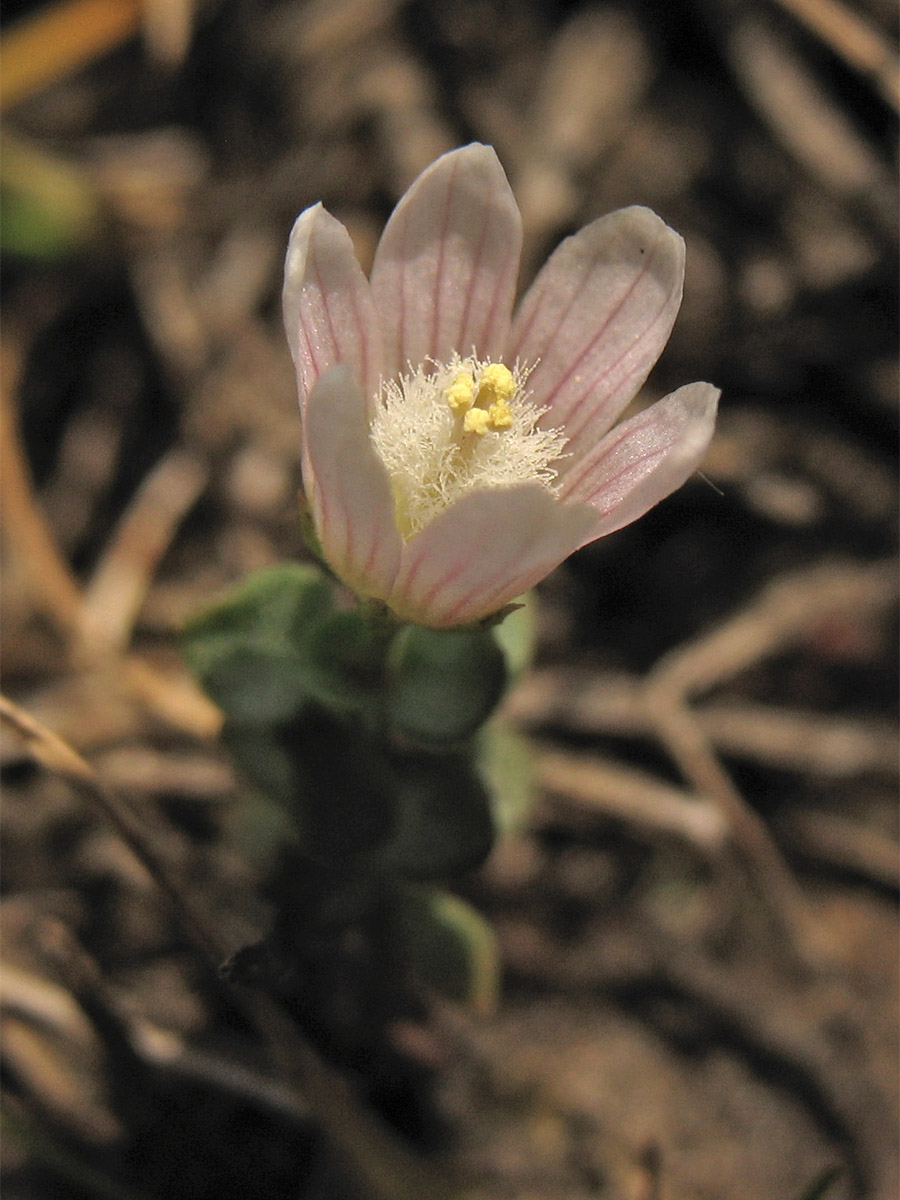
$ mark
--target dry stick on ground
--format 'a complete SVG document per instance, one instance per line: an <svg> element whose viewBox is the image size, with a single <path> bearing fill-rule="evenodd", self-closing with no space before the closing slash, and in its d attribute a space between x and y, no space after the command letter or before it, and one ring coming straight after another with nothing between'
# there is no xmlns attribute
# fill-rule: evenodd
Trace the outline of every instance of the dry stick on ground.
<svg viewBox="0 0 900 1200"><path fill-rule="evenodd" d="M82 667L99 654L125 649L155 569L182 518L197 499L207 479L207 470L197 459L180 450L172 451L147 478L119 525L116 537L102 558L86 597L61 553L36 496L18 428L13 397L18 381L21 355L7 333L3 344L0 401L0 505L3 535L9 558L26 582L33 607L50 621ZM178 679L169 679L143 658L132 656L122 659L122 673L139 700L174 727L197 737L215 737L221 725L221 713L183 673Z"/></svg>
<svg viewBox="0 0 900 1200"><path fill-rule="evenodd" d="M13 396L17 387L20 370L20 354L6 335L0 362L0 378L2 385L0 396L0 495L2 502L4 540L14 561L26 580L33 606L49 619L64 639L68 640L76 627L81 598L79 586L60 552L44 515L35 498L29 470L24 457Z"/></svg>
<svg viewBox="0 0 900 1200"><path fill-rule="evenodd" d="M234 990L228 996L266 1037L272 1057L287 1082L296 1084L308 1104L309 1110L340 1156L340 1162L361 1183L372 1200L453 1200L462 1193L390 1132L360 1102L343 1077L321 1058L277 1005L261 994ZM212 919L183 888L180 880L157 850L154 839L121 799L104 787L88 763L75 750L5 697L0 696L0 717L21 735L33 756L42 766L66 780L76 792L111 824L151 874L168 899L182 931L209 966L216 970L232 951Z"/></svg>
<svg viewBox="0 0 900 1200"><path fill-rule="evenodd" d="M771 584L737 616L710 633L666 655L647 677L645 703L659 734L678 765L697 790L719 803L731 829L734 843L744 859L762 903L795 959L810 965L818 959L818 931L813 928L797 886L764 822L738 792L689 705L691 699L763 658L792 643L824 619L842 611L875 611L894 601L897 589L895 564L828 563L788 574Z"/></svg>
<svg viewBox="0 0 900 1200"><path fill-rule="evenodd" d="M79 618L79 642L76 653L80 659L92 660L106 654L123 652L131 641L134 625L160 560L180 523L199 498L208 481L209 469L197 457L177 447L168 453L145 478L119 522L86 590Z"/></svg>
<svg viewBox="0 0 900 1200"><path fill-rule="evenodd" d="M789 154L812 176L846 204L876 221L881 229L894 233L894 183L884 165L804 64L767 21L753 14L730 23L727 49L734 72L750 102Z"/></svg>
<svg viewBox="0 0 900 1200"><path fill-rule="evenodd" d="M778 0L782 7L817 35L840 57L871 80L894 110L900 110L900 64L889 40L860 14L834 0Z"/></svg>
<svg viewBox="0 0 900 1200"><path fill-rule="evenodd" d="M851 778L869 772L897 776L898 748L895 725L887 720L845 717L751 703L742 699L706 703L694 715L719 753L760 764L835 779ZM572 733L628 738L653 736L654 729L644 706L644 682L638 675L601 671L595 668L556 665L533 671L517 685L504 706L505 715L528 728L559 728Z"/></svg>
<svg viewBox="0 0 900 1200"><path fill-rule="evenodd" d="M662 782L646 773L610 761L547 748L539 752L536 771L537 781L542 789L588 808L595 809L604 817L614 818L650 831L678 837L700 851L705 858L718 857L727 843L729 828L718 805Z"/></svg>

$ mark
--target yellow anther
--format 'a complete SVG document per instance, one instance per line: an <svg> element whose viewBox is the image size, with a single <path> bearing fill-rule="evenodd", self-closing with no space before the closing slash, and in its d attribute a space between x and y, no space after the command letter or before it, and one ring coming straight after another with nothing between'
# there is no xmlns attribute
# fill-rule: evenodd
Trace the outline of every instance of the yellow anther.
<svg viewBox="0 0 900 1200"><path fill-rule="evenodd" d="M488 415L490 427L495 430L507 429L511 427L513 423L513 413L510 406L505 399L500 399L492 404L488 410Z"/></svg>
<svg viewBox="0 0 900 1200"><path fill-rule="evenodd" d="M484 404L508 400L515 394L517 387L514 375L505 365L498 363L491 363L484 368L480 376L477 403Z"/></svg>
<svg viewBox="0 0 900 1200"><path fill-rule="evenodd" d="M472 407L474 400L474 382L469 372L461 371L455 377L452 383L445 391L445 397L450 407L457 412L464 412Z"/></svg>
<svg viewBox="0 0 900 1200"><path fill-rule="evenodd" d="M485 434L490 427L490 417L489 412L481 408L473 407L466 412L464 417L463 426L465 432L481 435Z"/></svg>

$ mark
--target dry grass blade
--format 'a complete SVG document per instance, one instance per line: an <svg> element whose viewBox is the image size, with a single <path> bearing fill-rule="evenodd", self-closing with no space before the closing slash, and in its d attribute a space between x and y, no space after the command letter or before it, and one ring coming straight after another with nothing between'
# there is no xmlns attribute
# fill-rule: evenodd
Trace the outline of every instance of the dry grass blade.
<svg viewBox="0 0 900 1200"><path fill-rule="evenodd" d="M596 810L604 816L625 821L655 832L677 836L709 855L719 854L727 842L728 828L718 808L707 800L662 783L648 774L621 765L546 748L539 755L536 774L541 787Z"/></svg>
<svg viewBox="0 0 900 1200"><path fill-rule="evenodd" d="M865 210L886 228L893 230L893 184L884 167L841 110L831 100L802 62L763 20L748 17L736 25L730 37L730 58L752 104L771 128L774 135L809 173L837 196Z"/></svg>
<svg viewBox="0 0 900 1200"><path fill-rule="evenodd" d="M826 42L833 51L853 67L871 79L882 95L896 110L900 110L900 63L888 40L861 15L836 0L778 0L782 7Z"/></svg>
<svg viewBox="0 0 900 1200"><path fill-rule="evenodd" d="M21 21L4 36L0 60L0 106L3 110L108 52L138 31L141 8L140 0L62 0Z"/></svg>
<svg viewBox="0 0 900 1200"><path fill-rule="evenodd" d="M134 623L151 585L156 568L180 522L202 493L208 479L208 468L195 457L180 448L168 454L145 479L124 515L87 589L79 619L79 656L85 660L124 650L130 641Z"/></svg>
<svg viewBox="0 0 900 1200"><path fill-rule="evenodd" d="M76 626L81 602L80 589L59 548L35 496L19 433L12 395L16 387L19 373L19 356L7 338L3 346L0 377L3 381L0 396L0 494L2 501L4 540L16 568L26 582L35 608L46 616L67 640Z"/></svg>

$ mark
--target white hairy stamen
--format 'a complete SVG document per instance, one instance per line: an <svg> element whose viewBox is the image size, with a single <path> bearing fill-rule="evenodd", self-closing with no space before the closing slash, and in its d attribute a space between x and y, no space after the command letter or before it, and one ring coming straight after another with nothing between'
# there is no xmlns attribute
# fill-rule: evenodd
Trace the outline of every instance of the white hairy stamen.
<svg viewBox="0 0 900 1200"><path fill-rule="evenodd" d="M428 362L409 374L383 384L371 428L372 441L392 480L397 528L405 539L412 537L450 505L472 491L510 487L535 481L555 493L557 474L554 466L563 454L566 439L562 430L541 428L538 423L546 410L532 403L525 388L528 372L517 364L512 370L499 363L454 355L448 364Z"/></svg>

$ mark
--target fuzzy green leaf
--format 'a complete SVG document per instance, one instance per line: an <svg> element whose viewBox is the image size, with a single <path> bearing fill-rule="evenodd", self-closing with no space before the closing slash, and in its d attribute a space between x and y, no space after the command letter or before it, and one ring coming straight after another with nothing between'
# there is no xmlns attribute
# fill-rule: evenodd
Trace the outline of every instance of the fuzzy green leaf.
<svg viewBox="0 0 900 1200"><path fill-rule="evenodd" d="M222 600L186 625L182 650L188 663L210 695L233 721L250 725L273 725L287 720L298 712L317 684L303 648L312 628L330 615L334 606L331 586L318 568L303 564L283 564L255 573Z"/></svg>
<svg viewBox="0 0 900 1200"><path fill-rule="evenodd" d="M394 728L417 741L435 744L456 742L471 736L490 714L502 695L507 679L505 658L490 629L435 631L411 626L402 630L393 643L388 663L388 716Z"/></svg>
<svg viewBox="0 0 900 1200"><path fill-rule="evenodd" d="M491 1012L497 1003L500 981L499 955L493 931L477 911L462 899L446 891L422 887L409 887L397 894L395 909L395 926L400 948L412 970L422 983L454 1001L465 1003L484 1013Z"/></svg>

